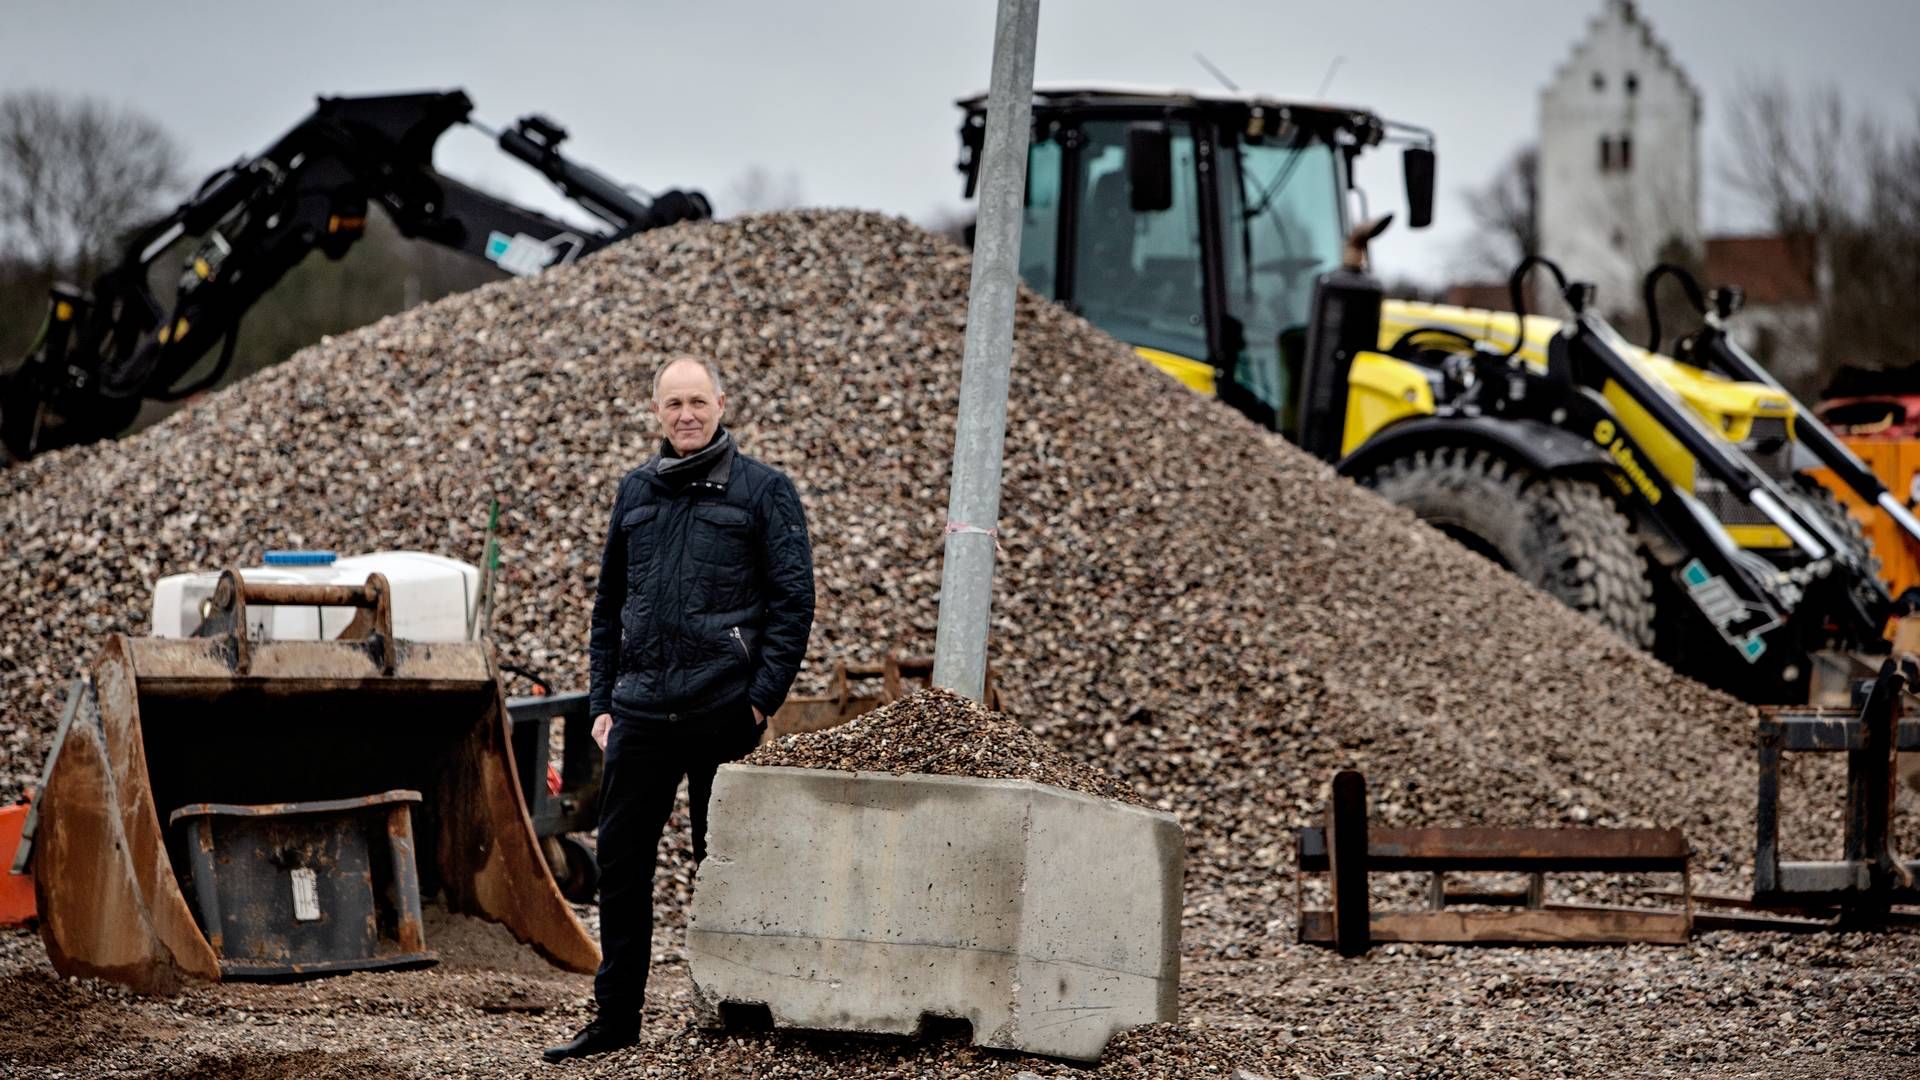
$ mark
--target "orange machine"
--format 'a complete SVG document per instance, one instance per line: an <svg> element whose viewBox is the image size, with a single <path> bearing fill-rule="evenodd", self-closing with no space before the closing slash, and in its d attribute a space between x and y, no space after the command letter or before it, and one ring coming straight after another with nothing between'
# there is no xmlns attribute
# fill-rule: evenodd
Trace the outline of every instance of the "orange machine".
<svg viewBox="0 0 1920 1080"><path fill-rule="evenodd" d="M31 922L37 913L31 875L11 873L9 869L20 841L29 808L26 803L0 807L0 927L19 925Z"/></svg>
<svg viewBox="0 0 1920 1080"><path fill-rule="evenodd" d="M1912 510L1920 500L1915 481L1920 477L1920 395L1835 398L1820 404L1816 414L1903 504ZM1832 491L1861 524L1881 563L1881 576L1894 596L1920 583L1920 546L1907 536L1893 520L1864 501L1829 468L1811 469L1810 474Z"/></svg>

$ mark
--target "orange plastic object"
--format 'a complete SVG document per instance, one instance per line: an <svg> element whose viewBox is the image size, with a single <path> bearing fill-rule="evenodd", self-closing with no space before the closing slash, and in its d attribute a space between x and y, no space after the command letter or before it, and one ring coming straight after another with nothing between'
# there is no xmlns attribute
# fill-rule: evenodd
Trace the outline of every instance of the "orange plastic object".
<svg viewBox="0 0 1920 1080"><path fill-rule="evenodd" d="M13 875L10 870L28 812L28 804L23 803L0 808L0 926L17 926L33 920L37 913L33 883L31 874Z"/></svg>

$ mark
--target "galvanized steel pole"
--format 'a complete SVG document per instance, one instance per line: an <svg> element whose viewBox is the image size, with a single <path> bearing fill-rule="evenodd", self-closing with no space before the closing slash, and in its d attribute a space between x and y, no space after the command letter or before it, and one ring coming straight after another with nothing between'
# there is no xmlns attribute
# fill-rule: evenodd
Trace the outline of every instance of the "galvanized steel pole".
<svg viewBox="0 0 1920 1080"><path fill-rule="evenodd" d="M984 694L1006 411L1017 285L1039 0L999 0L979 183L978 212L945 545L933 683L979 701Z"/></svg>

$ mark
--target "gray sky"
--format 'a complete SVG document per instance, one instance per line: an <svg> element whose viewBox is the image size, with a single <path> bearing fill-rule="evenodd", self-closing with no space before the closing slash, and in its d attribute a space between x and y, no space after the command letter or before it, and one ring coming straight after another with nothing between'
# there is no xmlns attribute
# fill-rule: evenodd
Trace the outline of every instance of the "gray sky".
<svg viewBox="0 0 1920 1080"><path fill-rule="evenodd" d="M0 90L39 88L97 95L144 108L184 142L195 175L263 147L309 111L313 96L464 87L476 103L476 117L498 127L529 111L547 114L569 129L571 156L640 187L700 186L723 205L727 189L752 164L799 175L806 203L874 208L919 219L960 204L953 99L987 83L994 4L989 0L717 0L619 4L547 0L294 4L260 0L7 0L0 26ZM1345 0L1340 3L1119 0L1043 0L1036 78L1212 86L1191 54L1200 50L1244 88L1292 96L1311 96L1339 57L1326 97L1436 129L1440 150L1439 222L1424 234L1396 230L1374 247L1383 273L1439 280L1459 261L1468 230L1459 192L1484 180L1537 126L1539 92L1602 0ZM1715 190L1723 106L1745 78L1776 73L1797 84L1835 84L1858 104L1911 116L1920 87L1911 49L1920 36L1920 3L1901 0L1642 0L1639 7L1706 97L1707 227L1739 229L1752 221ZM468 130L443 138L438 163L444 170L550 210L545 182ZM1399 206L1397 156L1383 154L1362 176L1377 206Z"/></svg>

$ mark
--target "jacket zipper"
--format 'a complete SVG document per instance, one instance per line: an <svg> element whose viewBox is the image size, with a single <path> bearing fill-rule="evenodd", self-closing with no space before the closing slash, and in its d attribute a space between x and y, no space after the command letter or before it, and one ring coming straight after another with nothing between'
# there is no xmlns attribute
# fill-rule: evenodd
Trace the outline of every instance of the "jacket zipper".
<svg viewBox="0 0 1920 1080"><path fill-rule="evenodd" d="M750 661L750 655L742 636L738 625L730 628L731 635L736 643L739 647L744 660Z"/></svg>

